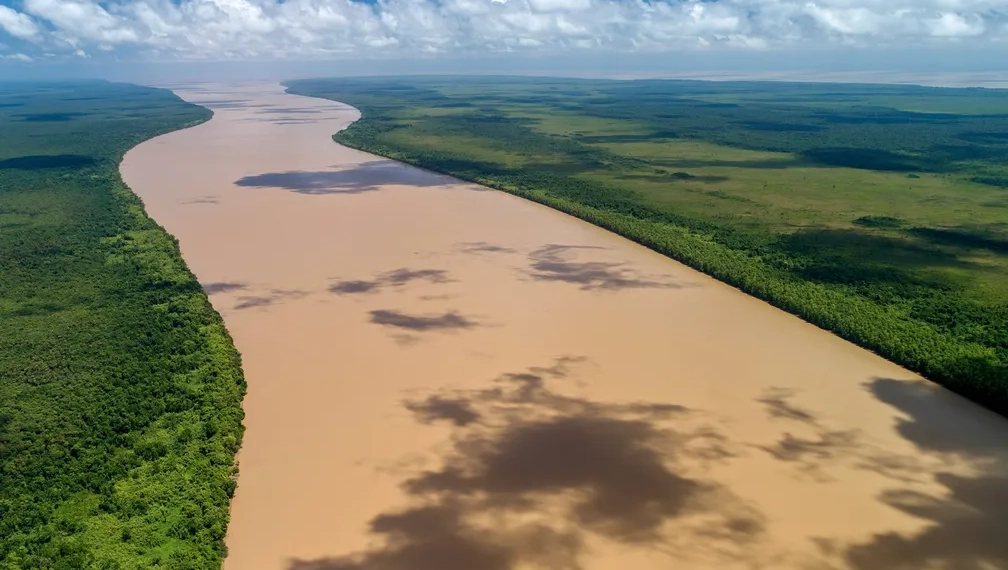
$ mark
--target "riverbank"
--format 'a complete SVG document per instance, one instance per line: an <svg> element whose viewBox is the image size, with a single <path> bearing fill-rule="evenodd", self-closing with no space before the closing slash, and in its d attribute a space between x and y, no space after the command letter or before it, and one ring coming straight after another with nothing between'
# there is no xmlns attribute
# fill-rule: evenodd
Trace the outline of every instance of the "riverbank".
<svg viewBox="0 0 1008 570"><path fill-rule="evenodd" d="M210 120L210 111L181 101L169 91L98 82L8 85L0 96L0 121L4 143L0 151L0 465L0 568L100 568L141 569L218 568L223 557L235 453L241 443L243 379L240 359L223 324L181 256L174 238L150 218L119 176L118 164L129 148L155 136Z"/></svg>
<svg viewBox="0 0 1008 570"><path fill-rule="evenodd" d="M126 155L121 172L155 219L172 233L244 356L246 429L224 567L245 570L409 568L421 559L446 570L479 567L507 570L531 567L636 568L806 568L815 563L850 569L1001 562L1000 537L971 531L1003 515L996 493L1008 460L1006 421L858 347L641 246L540 204L332 144L330 136L359 118L359 112L339 103L284 94L277 85L179 87L177 94L216 112L211 122L144 143ZM944 506L924 519L901 499L912 496Z"/></svg>

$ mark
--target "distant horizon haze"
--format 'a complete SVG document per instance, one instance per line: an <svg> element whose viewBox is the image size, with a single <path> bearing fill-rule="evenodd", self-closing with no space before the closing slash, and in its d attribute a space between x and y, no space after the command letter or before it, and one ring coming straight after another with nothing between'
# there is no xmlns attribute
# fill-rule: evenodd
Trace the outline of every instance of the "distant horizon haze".
<svg viewBox="0 0 1008 570"><path fill-rule="evenodd" d="M576 77L662 77L798 79L1002 86L1008 71L1008 0L571 0L169 0L0 0L0 79L100 78L144 83L204 80L276 80L311 77L362 75L449 74L542 75Z"/></svg>
<svg viewBox="0 0 1008 570"><path fill-rule="evenodd" d="M945 87L1008 88L1008 66L985 59L984 54L945 52L933 58L920 57L920 52L877 52L859 49L826 51L798 54L787 52L706 53L674 52L659 54L604 54L593 57L551 54L537 57L526 54L499 54L408 59L389 58L271 61L48 61L0 63L0 80L102 79L164 86L184 82L220 82L265 81L274 82L315 77L421 75L502 75L610 79L690 79L736 81L813 81L847 83L898 83Z"/></svg>

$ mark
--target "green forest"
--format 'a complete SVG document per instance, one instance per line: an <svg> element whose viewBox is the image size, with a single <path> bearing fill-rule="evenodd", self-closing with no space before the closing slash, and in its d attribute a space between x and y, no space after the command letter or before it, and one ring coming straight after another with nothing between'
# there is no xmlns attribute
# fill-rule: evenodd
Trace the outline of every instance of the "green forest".
<svg viewBox="0 0 1008 570"><path fill-rule="evenodd" d="M0 566L4 570L50 569L141 569L204 570L220 567L236 473L233 459L243 436L241 400L246 389L238 355L223 323L180 256L177 242L145 214L142 202L123 184L117 168L126 150L151 137L208 120L210 111L184 102L169 91L96 81L69 83L6 83L0 91L0 326Z"/></svg>
<svg viewBox="0 0 1008 570"><path fill-rule="evenodd" d="M290 81L285 84L289 92L341 101L361 109L362 119L333 136L341 144L503 190L555 208L605 228L687 264L890 359L996 411L1008 415L1008 91L883 85L647 80L622 81L504 77L387 77Z"/></svg>

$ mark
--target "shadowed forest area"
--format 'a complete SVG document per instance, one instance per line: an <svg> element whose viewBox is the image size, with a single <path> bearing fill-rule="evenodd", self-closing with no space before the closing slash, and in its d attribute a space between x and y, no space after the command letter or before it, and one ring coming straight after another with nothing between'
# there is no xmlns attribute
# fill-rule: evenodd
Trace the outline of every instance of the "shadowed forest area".
<svg viewBox="0 0 1008 570"><path fill-rule="evenodd" d="M139 199L123 183L117 169L125 151L148 138L207 120L211 112L181 100L166 90L100 82L6 84L0 94L0 395L0 567L7 569L145 569L202 570L220 567L235 480L234 457L242 438L244 380L238 355L223 323L181 258L176 241L146 215Z"/></svg>
<svg viewBox="0 0 1008 570"><path fill-rule="evenodd" d="M931 88L906 86L678 81L617 81L537 78L349 78L286 82L289 92L339 101L360 108L363 118L333 137L342 144L502 190L560 209L661 252L878 353L1003 414L1008 413L1008 137L1008 93L999 90Z"/></svg>

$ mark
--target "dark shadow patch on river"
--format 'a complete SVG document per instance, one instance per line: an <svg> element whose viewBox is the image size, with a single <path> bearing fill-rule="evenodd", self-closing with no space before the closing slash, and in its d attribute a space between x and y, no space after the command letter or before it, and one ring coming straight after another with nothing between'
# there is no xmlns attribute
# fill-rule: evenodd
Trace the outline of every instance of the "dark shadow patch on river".
<svg viewBox="0 0 1008 570"><path fill-rule="evenodd" d="M258 308L264 308L274 306L284 301L303 298L308 295L308 292L297 290L274 289L262 294L241 296L237 298L237 302L232 308L236 310L244 310Z"/></svg>
<svg viewBox="0 0 1008 570"><path fill-rule="evenodd" d="M404 403L422 425L441 422L452 428L452 444L436 469L416 472L401 484L409 499L402 507L376 514L368 526L378 545L369 550L325 559L289 561L288 570L511 570L519 568L579 569L591 540L605 540L637 548L659 550L679 560L698 558L721 562L747 560L764 535L764 517L722 485L704 478L696 462L731 455L723 438L709 429L687 429L679 422L697 413L675 404L601 402L563 394L552 385L568 378L579 359L563 358L550 365L502 375L484 389L439 391Z"/></svg>
<svg viewBox="0 0 1008 570"><path fill-rule="evenodd" d="M375 293L389 287L398 288L413 282L425 282L435 284L442 284L452 282L446 270L426 268L422 269L413 269L405 267L375 275L371 280L337 280L329 288L330 292L338 294L350 294Z"/></svg>
<svg viewBox="0 0 1008 570"><path fill-rule="evenodd" d="M411 314L395 310L371 310L370 315L370 322L383 326L408 330L415 332L456 331L474 328L480 325L480 323L455 311L450 311L440 314Z"/></svg>
<svg viewBox="0 0 1008 570"><path fill-rule="evenodd" d="M357 165L348 169L312 171L291 171L275 172L246 176L238 180L234 184L241 187L268 188L279 188L309 195L344 194L358 194L377 191L388 185L437 186L446 184L445 179L425 176L422 172L388 160L376 160Z"/></svg>
<svg viewBox="0 0 1008 570"><path fill-rule="evenodd" d="M1008 421L948 391L921 381L907 381L879 378L866 386L875 397L900 411L904 416L897 421L897 432L916 446L920 453L943 459L949 467L948 471L934 474L932 479L945 490L940 494L924 493L911 487L888 489L878 499L887 505L919 519L927 525L920 531L913 533L878 533L866 542L846 546L842 554L847 563L856 570L914 570L922 568L944 568L960 570L981 570L1008 567L1008 542L1004 539L1008 524ZM965 463L972 473L952 473L957 463Z"/></svg>
<svg viewBox="0 0 1008 570"><path fill-rule="evenodd" d="M577 285L583 290L598 291L616 291L628 289L665 288L681 288L686 285L674 281L665 276L645 276L634 270L625 263L582 260L578 257L595 250L603 249L598 247L554 244L547 244L528 254L529 268L523 272L534 281L559 282Z"/></svg>

